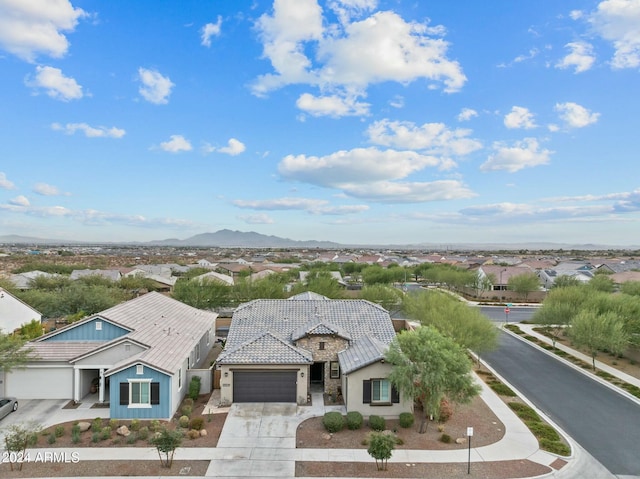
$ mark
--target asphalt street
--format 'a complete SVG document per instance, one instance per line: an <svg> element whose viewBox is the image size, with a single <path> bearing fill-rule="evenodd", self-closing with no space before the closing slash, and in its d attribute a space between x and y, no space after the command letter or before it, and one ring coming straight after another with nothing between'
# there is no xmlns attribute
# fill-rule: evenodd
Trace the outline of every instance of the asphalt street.
<svg viewBox="0 0 640 479"><path fill-rule="evenodd" d="M640 457L637 452L640 438L640 406L605 386L591 379L580 372L516 338L501 331L498 350L481 355L485 361L599 461L612 473L618 475L640 475Z"/></svg>

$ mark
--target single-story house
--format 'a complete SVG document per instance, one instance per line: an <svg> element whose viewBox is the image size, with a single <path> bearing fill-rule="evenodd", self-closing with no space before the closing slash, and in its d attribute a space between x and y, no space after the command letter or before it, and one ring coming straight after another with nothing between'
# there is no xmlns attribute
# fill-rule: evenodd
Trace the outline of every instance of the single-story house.
<svg viewBox="0 0 640 479"><path fill-rule="evenodd" d="M187 378L189 369L210 366L203 364L215 341L215 321L218 314L194 308L156 292L151 292L98 313L27 343L36 358L23 368L13 370L5 376L5 394L22 399L68 399L81 402L93 389L99 403L109 402L111 418L134 418L147 419L172 417L188 389Z"/></svg>
<svg viewBox="0 0 640 479"><path fill-rule="evenodd" d="M347 410L361 412L364 416L375 415L391 417L412 409L412 399L403 397L391 385L387 379L392 367L384 361L384 353L396 334L388 312L380 306L365 300L332 300L314 293L304 293L287 299L259 299L241 305L234 311L224 350L218 357L217 366L220 371L221 399L222 403L243 402L288 402L305 404L312 390L343 397Z"/></svg>
<svg viewBox="0 0 640 479"><path fill-rule="evenodd" d="M6 334L10 334L23 325L34 320L41 321L42 317L41 313L16 297L6 290L0 287L0 330Z"/></svg>

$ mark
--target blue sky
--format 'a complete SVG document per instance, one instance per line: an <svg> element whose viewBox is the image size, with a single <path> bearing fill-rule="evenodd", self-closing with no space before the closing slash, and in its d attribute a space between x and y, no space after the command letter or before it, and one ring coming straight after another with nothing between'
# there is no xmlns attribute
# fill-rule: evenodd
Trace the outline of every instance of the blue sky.
<svg viewBox="0 0 640 479"><path fill-rule="evenodd" d="M510 0L480 1L286 0L265 1L143 0L134 1L0 0L0 234L96 241L143 241L186 237L227 228L303 240L316 239L358 244L559 242L638 246L640 229L640 71L640 0Z"/></svg>

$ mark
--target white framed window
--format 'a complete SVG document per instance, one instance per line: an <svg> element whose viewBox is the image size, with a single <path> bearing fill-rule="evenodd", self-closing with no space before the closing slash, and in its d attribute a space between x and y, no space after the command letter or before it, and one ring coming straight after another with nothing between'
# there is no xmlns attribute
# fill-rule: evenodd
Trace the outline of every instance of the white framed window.
<svg viewBox="0 0 640 479"><path fill-rule="evenodd" d="M145 379L141 380L129 380L129 408L140 408L151 407L151 379Z"/></svg>
<svg viewBox="0 0 640 479"><path fill-rule="evenodd" d="M141 375L144 374L144 366L140 364L136 365L136 373L137 375Z"/></svg>
<svg viewBox="0 0 640 479"><path fill-rule="evenodd" d="M389 381L385 379L371 379L371 404L391 404L391 386Z"/></svg>
<svg viewBox="0 0 640 479"><path fill-rule="evenodd" d="M339 362L337 361L331 361L330 364L330 378L333 379L339 379L340 377L340 371Z"/></svg>
<svg viewBox="0 0 640 479"><path fill-rule="evenodd" d="M96 331L101 331L103 325L101 321L96 321L95 323L95 327Z"/></svg>

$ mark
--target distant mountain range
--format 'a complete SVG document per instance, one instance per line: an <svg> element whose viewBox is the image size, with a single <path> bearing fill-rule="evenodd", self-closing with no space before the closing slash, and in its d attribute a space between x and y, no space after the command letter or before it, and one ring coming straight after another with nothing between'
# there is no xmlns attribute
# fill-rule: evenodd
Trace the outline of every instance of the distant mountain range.
<svg viewBox="0 0 640 479"><path fill-rule="evenodd" d="M534 251L545 250L621 250L625 249L638 250L640 246L630 246L626 247L594 244L566 244L546 242L507 244L509 243L431 243L395 245L354 244L350 245L327 241L301 241L253 232L244 232L225 229L216 232L199 234L182 240L175 238L145 242L112 242L99 244L116 246L120 245L196 247L249 248L284 248L327 249L355 248L372 249L409 249L439 251L463 251L530 250ZM85 245L97 243L68 240L47 239L14 235L0 235L0 244L49 245Z"/></svg>

